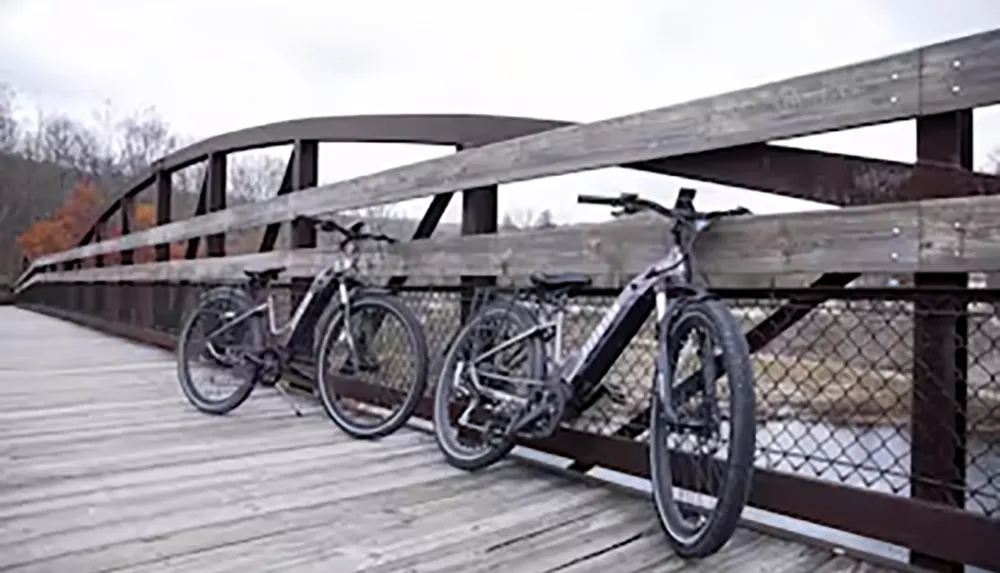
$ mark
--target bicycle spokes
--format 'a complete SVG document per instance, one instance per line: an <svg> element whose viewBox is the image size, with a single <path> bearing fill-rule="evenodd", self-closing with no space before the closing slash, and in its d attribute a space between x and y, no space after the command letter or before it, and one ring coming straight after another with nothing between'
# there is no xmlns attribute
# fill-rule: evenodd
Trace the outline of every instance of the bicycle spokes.
<svg viewBox="0 0 1000 573"><path fill-rule="evenodd" d="M708 508L724 479L721 473L725 465L724 455L728 436L728 421L721 413L727 410L718 404L719 387L726 387L717 377L716 365L719 354L713 334L698 326L693 326L690 330L671 333L677 339L671 342L678 348L672 357L673 367L671 384L676 385L695 377L694 388L684 392L671 392L671 405L675 418L669 425L665 437L667 451L681 453L685 462L674 469L673 481L686 484L685 488L675 488L675 496L680 517L693 532L704 526Z"/></svg>
<svg viewBox="0 0 1000 573"><path fill-rule="evenodd" d="M219 309L207 309L196 318L191 326L192 331L186 342L189 355L198 359L188 366L192 384L210 400L230 394L249 377L253 376L255 367L248 355L249 351L246 342L247 335L245 331L249 326L245 322L226 330L216 337L211 337L210 333L219 331L219 326L224 323L226 312ZM206 387L202 389L198 382L199 378Z"/></svg>

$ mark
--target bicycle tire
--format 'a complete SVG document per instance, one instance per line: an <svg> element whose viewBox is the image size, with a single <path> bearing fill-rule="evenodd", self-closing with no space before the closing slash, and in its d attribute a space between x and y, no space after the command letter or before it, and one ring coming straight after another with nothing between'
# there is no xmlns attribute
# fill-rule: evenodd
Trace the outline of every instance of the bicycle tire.
<svg viewBox="0 0 1000 573"><path fill-rule="evenodd" d="M219 286L211 289L202 295L199 299L199 303L209 300L213 303L222 302L228 302L231 297L237 297L243 299L248 305L253 302L244 290L230 286ZM230 367L234 364L225 353L225 345L217 342L211 342L206 345L206 353L207 357L222 366Z"/></svg>
<svg viewBox="0 0 1000 573"><path fill-rule="evenodd" d="M408 422L425 393L427 382L429 360L426 337L423 327L410 308L394 296L366 293L350 303L352 312L371 306L379 307L387 313L383 321L392 316L399 319L410 342L415 361L414 377L399 408L393 411L384 421L372 426L361 425L354 422L335 398L335 377L331 380L327 378L326 362L331 340L343 328L344 314L342 310L327 324L318 348L317 359L317 384L322 405L329 418L343 431L354 438L365 439L376 439L392 434Z"/></svg>
<svg viewBox="0 0 1000 573"><path fill-rule="evenodd" d="M485 306L458 331L446 353L435 391L433 417L434 436L439 448L449 464L456 468L471 472L481 470L497 462L506 456L515 447L515 436L506 436L478 453L462 452L463 446L457 443L457 431L454 436L450 433L451 425L451 413L448 390L454 378L453 372L459 352L467 338L475 335L475 327L492 316L499 315L513 320L516 332L522 332L538 324L535 315L518 303L499 301ZM540 380L544 375L545 361L545 350L541 339L534 337L527 340L529 352L530 371L529 377Z"/></svg>
<svg viewBox="0 0 1000 573"><path fill-rule="evenodd" d="M699 298L679 302L681 308L665 318L659 330L658 352L667 353L666 360L675 359L682 343L672 333L681 329L687 321L699 322L712 330L712 336L721 348L730 394L729 464L717 496L717 504L702 526L693 532L682 520L674 500L670 455L665 439L671 430L662 421L662 404L654 391L649 439L650 472L653 499L659 523L675 553L685 558L701 558L717 552L732 537L748 499L752 476L755 445L755 401L754 378L747 341L736 319L724 304L717 299Z"/></svg>
<svg viewBox="0 0 1000 573"><path fill-rule="evenodd" d="M204 397L195 387L191 378L188 362L188 344L194 324L201 312L221 302L233 303L237 308L238 313L249 311L252 307L249 297L241 291L227 288L210 291L204 296L185 320L180 330L176 352L177 356L177 371L179 384L187 400L201 412L218 415L226 414L241 405L250 395L257 381L256 368L252 375L246 377L233 393L223 400L211 400ZM261 334L256 317L249 317L247 321L251 345L257 349L261 343Z"/></svg>

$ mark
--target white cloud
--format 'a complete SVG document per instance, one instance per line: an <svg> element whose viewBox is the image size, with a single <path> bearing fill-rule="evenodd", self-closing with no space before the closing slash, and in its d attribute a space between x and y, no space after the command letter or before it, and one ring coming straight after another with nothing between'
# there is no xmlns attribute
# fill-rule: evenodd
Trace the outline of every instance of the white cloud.
<svg viewBox="0 0 1000 573"><path fill-rule="evenodd" d="M985 0L934 2L927 0L842 0L834 4L794 0L667 2L660 0L569 0L477 2L450 0L338 2L291 0L232 3L185 0L163 3L122 0L8 0L0 4L0 77L47 108L83 115L107 98L124 107L156 106L177 128L198 138L255 124L314 115L451 112L519 115L586 121L634 112L882 55L1000 25L1000 4ZM607 170L509 186L500 204L552 209L559 220L604 218L605 212L572 204L574 193L637 188L667 199L680 183L656 176ZM437 155L445 150L407 146L325 145L321 179L330 181ZM797 145L904 160L913 158L912 125L902 124L802 139ZM804 202L701 184L707 206L743 204L759 212L802 209ZM976 144L979 163L1000 142L998 117L987 117Z"/></svg>

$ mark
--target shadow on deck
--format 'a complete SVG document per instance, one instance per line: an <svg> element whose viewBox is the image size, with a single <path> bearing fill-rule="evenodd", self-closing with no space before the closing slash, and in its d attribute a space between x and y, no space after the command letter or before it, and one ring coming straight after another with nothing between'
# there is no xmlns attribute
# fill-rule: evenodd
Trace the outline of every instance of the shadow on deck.
<svg viewBox="0 0 1000 573"><path fill-rule="evenodd" d="M442 460L430 436L409 429L377 442L353 441L330 424L316 404L307 405L305 418L295 418L273 390L260 389L241 407L225 418L202 415L186 404L176 384L173 358L171 354L13 307L1 307L0 334L0 570L86 573L99 571L158 572L175 571L474 572L490 570L516 572L742 571L797 572L877 571L873 567L826 550L743 530L716 556L688 565L670 554L647 501L608 488L596 487L509 460L475 476L452 469Z"/></svg>

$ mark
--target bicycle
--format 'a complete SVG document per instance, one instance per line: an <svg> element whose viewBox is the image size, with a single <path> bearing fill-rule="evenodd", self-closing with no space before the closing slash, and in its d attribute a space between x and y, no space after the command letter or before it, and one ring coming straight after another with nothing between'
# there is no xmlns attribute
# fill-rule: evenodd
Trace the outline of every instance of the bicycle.
<svg viewBox="0 0 1000 573"><path fill-rule="evenodd" d="M348 434L358 438L379 438L394 432L408 421L425 391L428 368L428 351L424 330L412 311L392 293L385 289L369 286L357 278L356 268L360 257L358 243L365 240L388 243L397 242L390 236L363 232L360 221L346 228L333 221L298 217L322 231L338 233L344 237L338 247L347 256L336 260L317 275L285 324L277 323L275 296L268 287L287 268L283 266L244 270L247 280L244 286L221 286L208 291L185 320L180 332L178 347L178 377L185 396L200 411L213 414L225 414L238 407L248 398L257 383L275 386L298 416L302 416L278 382L287 370L303 378L311 378L308 371L296 364L296 348L303 345L304 317L321 311L313 329L312 357L316 358L316 386L324 409L333 422ZM406 392L389 392L403 395L398 409L392 409L390 401L372 396L371 386L357 383L359 374L379 372L383 369L375 356L376 334L388 328L391 317L402 327L403 335L392 341L388 350L398 350L391 345L406 344L403 355L414 359ZM217 369L237 373L238 383L232 392L218 399L207 397L193 383L190 360L204 357ZM360 393L365 398L356 409L370 415L378 408L389 408L391 413L385 419L368 424L353 420L337 396L356 396ZM201 317L208 322L203 349L192 349L193 342L199 342L197 324ZM327 366L337 348L347 350L347 356L333 372ZM372 311L374 316L365 320L362 313Z"/></svg>
<svg viewBox="0 0 1000 573"><path fill-rule="evenodd" d="M716 552L732 536L749 494L755 445L754 380L747 342L735 317L694 278L697 270L691 248L697 235L719 217L749 214L744 208L706 213L694 211L694 189L682 189L673 209L628 193L617 197L579 196L577 202L620 207L615 216L650 211L672 219L674 244L666 255L633 278L576 352L565 352L564 327L568 299L592 283L587 275L533 273L530 287L508 294L496 289L479 299L478 307L447 349L435 394L433 416L436 441L449 464L473 472L499 461L511 451L517 439L538 439L554 434L561 422L578 417L591 401L600 382L655 307L657 345L649 433L649 460L654 504L660 524L676 554L697 558ZM718 485L716 508L707 510L696 503L681 503L674 488L675 477L688 489L712 490L689 482L695 461L707 461L714 470L725 466L713 458L726 444L730 460ZM673 455L666 439L688 430L714 444L701 455ZM703 378L676 384L671 380L688 364L679 361L691 338L701 345L697 356L704 361ZM693 401L700 389L713 399L724 370L728 382L728 408ZM706 352L703 342L717 341L722 353ZM723 424L728 424L727 440L723 441ZM452 406L452 393L461 403Z"/></svg>

